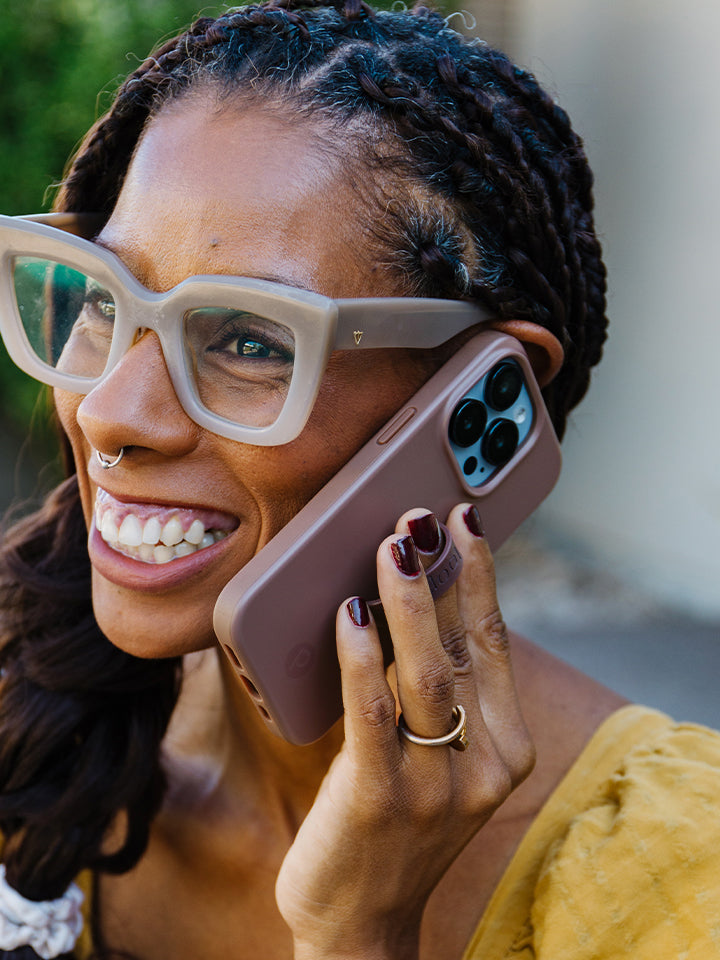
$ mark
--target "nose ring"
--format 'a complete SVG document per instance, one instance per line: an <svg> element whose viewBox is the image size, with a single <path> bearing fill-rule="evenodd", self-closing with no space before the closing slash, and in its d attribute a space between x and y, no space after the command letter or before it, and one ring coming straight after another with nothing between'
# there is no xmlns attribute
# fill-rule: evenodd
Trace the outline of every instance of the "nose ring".
<svg viewBox="0 0 720 960"><path fill-rule="evenodd" d="M113 459L107 458L98 450L95 451L96 457L102 468L106 470L116 466L119 464L123 457L125 448L122 446L117 456Z"/></svg>

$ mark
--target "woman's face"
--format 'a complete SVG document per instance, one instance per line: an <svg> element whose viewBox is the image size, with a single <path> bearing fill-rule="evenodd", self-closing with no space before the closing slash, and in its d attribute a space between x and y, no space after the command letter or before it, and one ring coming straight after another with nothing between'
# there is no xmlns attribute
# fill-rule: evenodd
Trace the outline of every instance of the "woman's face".
<svg viewBox="0 0 720 960"><path fill-rule="evenodd" d="M213 644L212 615L216 598L227 582L314 494L429 376L435 365L426 354L408 350L343 352L333 353L308 425L294 442L278 447L255 447L219 437L191 422L176 399L155 334L144 334L105 381L86 397L56 391L60 419L72 443L89 537L94 607L100 628L118 646L138 656L155 657L181 654ZM145 286L163 292L194 274L225 274L269 279L336 297L399 295L401 291L373 261L354 189L349 187L341 165L321 150L324 128L312 121L292 122L276 111L254 107L242 113L219 109L213 101L196 96L166 107L149 127L136 152L115 209L98 242L118 255ZM165 563L151 563L129 556L104 541L93 523L98 508L118 526L128 516L136 517L142 529L153 518L163 526L177 516L185 532L198 519L214 544ZM124 446L123 461L111 470L102 471L93 450L114 456Z"/></svg>

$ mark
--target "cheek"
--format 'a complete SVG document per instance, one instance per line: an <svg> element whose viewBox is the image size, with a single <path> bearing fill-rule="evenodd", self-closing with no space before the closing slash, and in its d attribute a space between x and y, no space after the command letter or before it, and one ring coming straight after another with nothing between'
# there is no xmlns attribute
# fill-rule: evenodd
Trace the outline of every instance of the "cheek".
<svg viewBox="0 0 720 960"><path fill-rule="evenodd" d="M81 500L86 523L89 527L92 510L92 496L86 471L81 466L87 462L87 444L77 422L77 411L84 397L57 389L53 392L53 399L59 422L70 443L77 472Z"/></svg>
<svg viewBox="0 0 720 960"><path fill-rule="evenodd" d="M83 397L60 389L53 390L53 399L55 408L61 425L64 431L74 445L76 441L80 441L81 433L77 419L77 412Z"/></svg>
<svg viewBox="0 0 720 960"><path fill-rule="evenodd" d="M310 418L300 438L277 452L282 451L285 468L291 467L294 476L304 489L305 501L313 495L402 407L427 379L436 367L435 363L399 355L388 357L386 351L364 351L364 355L336 354L332 358Z"/></svg>

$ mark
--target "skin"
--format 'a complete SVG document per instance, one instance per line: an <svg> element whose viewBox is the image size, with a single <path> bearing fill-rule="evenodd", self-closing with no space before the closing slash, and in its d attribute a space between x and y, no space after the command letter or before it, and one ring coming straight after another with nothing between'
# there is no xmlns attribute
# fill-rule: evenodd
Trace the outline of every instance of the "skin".
<svg viewBox="0 0 720 960"><path fill-rule="evenodd" d="M139 656L168 656L212 645L212 611L217 594L231 576L271 538L427 378L436 364L422 351L362 351L357 354L338 352L332 358L310 421L298 440L280 447L256 447L222 439L196 426L183 411L170 385L157 338L150 332L138 342L103 384L82 400L58 393L58 406L78 463L82 502L89 524L98 483L120 499L176 505L180 488L183 504L226 511L239 521L239 527L223 546L222 555L205 574L172 590L137 595L93 571L93 601L98 622L113 643ZM221 273L270 279L333 296L396 295L399 291L378 273L346 209L356 201L340 170L330 167L306 129L298 133L283 120L268 116L261 125L252 113L235 116L231 124L195 103L165 111L150 127L134 160L116 208L97 242L118 254L144 285L164 292L191 275ZM93 450L114 450L126 447L124 468L107 474L94 459ZM294 156L299 174L288 175L285 156Z"/></svg>
<svg viewBox="0 0 720 960"><path fill-rule="evenodd" d="M390 549L420 508L398 519L397 534L378 546L378 582L391 630L398 673L387 679L374 625L356 627L342 605L336 619L346 720L315 745L295 748L269 735L223 657L215 657L212 606L225 583L425 380L434 367L431 358L405 350L333 355L308 426L293 443L262 449L222 439L194 425L177 402L154 334L145 334L101 385L84 398L57 392L58 411L73 448L88 525L98 482L119 499L220 509L239 524L198 574L174 585L141 591L115 582L93 565L93 600L99 624L115 644L142 657L188 654L186 679L164 748L170 788L141 863L128 874L100 882L103 930L110 946L147 958L228 958L256 958L458 958L522 833L601 719L621 701L520 640L509 641L498 607L488 544L468 529L461 504L447 520L465 563L460 581L434 605L423 575L408 576L397 567ZM147 287L165 291L193 273L225 273L274 279L334 296L398 295L402 292L376 267L342 169L317 147L324 132L315 123L289 124L274 111L218 112L196 97L167 107L150 125L134 158L113 215L99 238ZM428 737L445 734L455 702L467 709L470 748L465 752L416 746L398 738L395 713L401 708L411 729ZM532 341L537 368L546 379L558 365L557 341L538 328L514 327ZM93 449L109 453L125 447L123 462L105 475L94 459ZM525 709L522 714L509 654L512 645ZM543 770L524 783L537 753Z"/></svg>

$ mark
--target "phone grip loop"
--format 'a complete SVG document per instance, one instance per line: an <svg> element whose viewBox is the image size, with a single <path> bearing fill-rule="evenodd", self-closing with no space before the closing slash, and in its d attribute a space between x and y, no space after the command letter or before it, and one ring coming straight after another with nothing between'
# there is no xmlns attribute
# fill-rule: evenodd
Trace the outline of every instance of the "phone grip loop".
<svg viewBox="0 0 720 960"><path fill-rule="evenodd" d="M439 522L439 526L444 539L444 544L442 552L435 562L426 571L426 576L434 601L444 593L455 583L461 572L463 565L463 559L455 544L449 531L445 524Z"/></svg>
<svg viewBox="0 0 720 960"><path fill-rule="evenodd" d="M458 550L446 525L438 521L444 542L443 548L439 556L435 561L425 572L432 597L435 601L452 586L459 576L463 566L463 558ZM381 600L377 599L368 603L378 630L385 658L388 663L393 659L392 652L392 645L384 609Z"/></svg>

